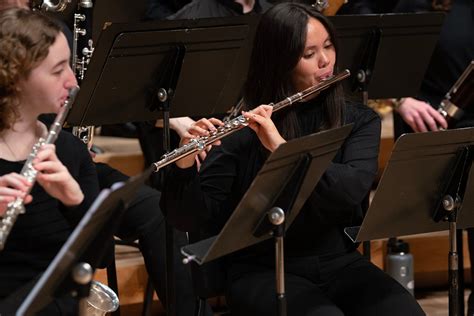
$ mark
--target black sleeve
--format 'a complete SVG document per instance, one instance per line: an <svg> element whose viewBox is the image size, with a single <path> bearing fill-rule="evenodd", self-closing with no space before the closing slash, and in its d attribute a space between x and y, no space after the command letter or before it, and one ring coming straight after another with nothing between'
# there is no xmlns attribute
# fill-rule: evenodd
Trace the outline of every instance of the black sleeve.
<svg viewBox="0 0 474 316"><path fill-rule="evenodd" d="M171 223L178 229L184 231L197 231L201 230L212 231L219 227L220 223L228 217L232 209L227 202L235 193L235 182L238 175L238 169L239 161L247 150L242 148L242 139L236 134L249 133L249 131L242 130L222 140L222 144L214 147L209 153L199 174L195 166L187 169L181 169L173 165L168 171L165 178L165 183L162 193L161 205Z"/></svg>
<svg viewBox="0 0 474 316"><path fill-rule="evenodd" d="M68 169L71 174L78 183L84 195L84 199L78 206L70 207L60 204L60 209L72 227L76 226L92 204L99 192L98 179L95 166L85 144L69 133L62 131L56 145L59 158Z"/></svg>
<svg viewBox="0 0 474 316"><path fill-rule="evenodd" d="M353 222L355 217L359 217L363 214L355 214L361 211L361 204L366 197L374 180L377 171L381 126L381 122L379 116L370 109L365 109L355 120L353 129L341 148L338 154L321 178L308 201L313 205L312 209L320 213L321 216L334 223L339 223L344 225Z"/></svg>

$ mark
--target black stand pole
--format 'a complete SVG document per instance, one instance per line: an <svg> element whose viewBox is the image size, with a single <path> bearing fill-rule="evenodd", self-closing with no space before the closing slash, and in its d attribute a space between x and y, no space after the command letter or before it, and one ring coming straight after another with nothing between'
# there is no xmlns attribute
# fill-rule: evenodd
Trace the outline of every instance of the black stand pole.
<svg viewBox="0 0 474 316"><path fill-rule="evenodd" d="M381 32L380 28L375 28L370 30L367 36L367 43L364 47L364 50L361 55L361 59L360 66L354 78L356 82L353 89L360 91L362 95L363 104L367 105L369 97L368 94L368 88L374 69L375 62L377 58L377 54L379 47L381 35L382 30Z"/></svg>
<svg viewBox="0 0 474 316"><path fill-rule="evenodd" d="M257 225L254 232L254 236L258 237L270 233L273 235L275 243L275 266L276 288L277 312L277 316L287 316L287 307L285 289L284 254L285 219L287 215L282 207L274 206L263 216ZM284 209L288 212L292 209L302 185L306 174L308 170L311 159L309 154L305 154L299 160L297 165L284 188L273 205L284 205Z"/></svg>
<svg viewBox="0 0 474 316"><path fill-rule="evenodd" d="M276 283L277 314L279 316L287 316L287 306L285 290L284 260L284 243L285 221L285 213L280 207L275 207L270 210L268 214L268 218L271 223L276 226L273 232L275 243L275 261Z"/></svg>
<svg viewBox="0 0 474 316"><path fill-rule="evenodd" d="M457 248L457 228L456 221L449 221L449 230L450 248L448 260L449 276L449 316L460 316L459 303L459 266Z"/></svg>
<svg viewBox="0 0 474 316"><path fill-rule="evenodd" d="M87 308L88 304L87 299L89 295L90 288L93 277L93 270L90 264L85 262L81 262L76 264L72 271L72 278L75 284L76 289L73 294L77 299L79 303L79 308L78 315L83 316L88 316Z"/></svg>
<svg viewBox="0 0 474 316"><path fill-rule="evenodd" d="M170 137L170 104L177 84L185 54L185 47L182 45L177 45L173 47L170 57L171 61L168 67L164 76L163 75L164 80L157 92L157 97L163 116L163 150L167 153L171 150ZM167 315L172 316L176 315L176 305L174 271L174 251L173 247L174 243L174 228L166 221L165 233L166 253L166 309Z"/></svg>
<svg viewBox="0 0 474 316"><path fill-rule="evenodd" d="M459 271L462 266L459 261L463 257L459 255L458 251L462 252L462 248L458 249L458 245L462 244L458 238L462 238L462 230L457 230L457 217L463 198L469 172L473 158L472 152L473 146L466 146L459 150L454 163L454 167L450 172L449 177L444 190L441 201L438 205L433 217L435 221L443 220L449 222L449 237L450 247L448 259L449 278L449 316L458 316L464 314L464 289L460 285L462 280L462 272Z"/></svg>
<svg viewBox="0 0 474 316"><path fill-rule="evenodd" d="M373 73L379 47L382 32L380 28L375 27L368 32L367 36L366 45L363 45L364 49L360 57L361 61L355 77L354 78L355 82L353 88L354 89L361 92L362 97L362 101L364 105L368 105L369 96L368 89L371 78ZM366 258L370 260L371 254L371 248L370 241L364 241L362 244L363 250L363 254Z"/></svg>

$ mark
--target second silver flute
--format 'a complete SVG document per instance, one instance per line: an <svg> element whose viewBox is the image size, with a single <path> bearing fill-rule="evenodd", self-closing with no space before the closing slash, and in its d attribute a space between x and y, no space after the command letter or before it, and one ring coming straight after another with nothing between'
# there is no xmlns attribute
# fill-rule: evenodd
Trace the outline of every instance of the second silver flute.
<svg viewBox="0 0 474 316"><path fill-rule="evenodd" d="M64 122L71 107L79 88L77 87L70 90L68 99L67 99L57 115L47 134L46 138L40 138L37 143L33 146L32 150L28 156L26 161L22 168L20 174L26 178L28 182L33 184L36 180L37 173L32 164L33 161L36 157L38 151L42 145L54 143L62 128ZM16 198L15 200L7 205L7 209L0 221L0 252L4 247L7 239L19 215L25 213L24 199L20 198ZM28 194L30 192L32 185L27 193Z"/></svg>
<svg viewBox="0 0 474 316"><path fill-rule="evenodd" d="M242 114L232 120L225 122L223 126L218 127L216 131L213 132L208 136L191 139L189 143L178 148L162 156L161 160L153 163L156 172L162 168L176 161L203 149L214 142L223 138L248 125L247 119ZM346 69L338 74L328 78L317 84L291 96L275 104L269 104L273 106L273 112L277 111L293 104L293 103L308 99L312 95L316 94L329 87L333 84L341 80L346 78L350 75L350 71Z"/></svg>

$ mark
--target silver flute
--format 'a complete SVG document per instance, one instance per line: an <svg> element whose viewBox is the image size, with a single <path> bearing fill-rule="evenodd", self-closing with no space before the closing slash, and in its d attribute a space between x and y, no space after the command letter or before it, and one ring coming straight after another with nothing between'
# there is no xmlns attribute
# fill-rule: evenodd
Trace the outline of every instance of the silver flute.
<svg viewBox="0 0 474 316"><path fill-rule="evenodd" d="M248 120L242 115L228 121L225 121L223 126L218 127L215 131L210 133L210 135L191 139L189 143L182 146L168 153L163 155L161 159L153 164L155 172L159 171L162 168L176 161L203 149L214 142L223 138L248 125ZM350 71L346 69L338 74L330 77L317 84L291 96L275 104L271 103L270 105L273 106L273 113L291 105L296 102L307 100L333 84L341 80L346 78L350 75Z"/></svg>
<svg viewBox="0 0 474 316"><path fill-rule="evenodd" d="M56 116L56 117L47 134L46 138L39 138L38 142L35 143L20 173L20 174L26 178L28 182L32 184L36 181L37 173L32 164L33 161L36 157L39 149L45 144L51 144L55 142L62 128L63 124L72 105L79 88L75 87L70 90L68 98L61 109ZM24 199L19 197L7 205L7 209L0 222L0 250L3 250L7 239L19 215L25 213ZM27 195L31 190L31 185L30 188L27 192Z"/></svg>

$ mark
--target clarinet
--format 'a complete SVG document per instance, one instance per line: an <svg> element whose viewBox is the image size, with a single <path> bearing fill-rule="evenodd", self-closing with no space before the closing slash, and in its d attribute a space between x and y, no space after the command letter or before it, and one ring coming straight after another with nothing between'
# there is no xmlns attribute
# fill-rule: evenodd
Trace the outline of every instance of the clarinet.
<svg viewBox="0 0 474 316"><path fill-rule="evenodd" d="M453 128L456 124L464 115L466 109L474 105L474 61L472 61L463 72L462 74L448 92L438 108L438 112L440 112L446 120L448 124L448 128Z"/></svg>
<svg viewBox="0 0 474 316"><path fill-rule="evenodd" d="M159 161L153 163L154 171L157 172L162 168L174 162L198 151L202 150L214 142L223 138L248 125L248 120L242 115L228 121L225 121L223 126L218 127L216 131L212 132L209 136L205 136L191 139L189 143L182 146L168 153L163 155ZM296 102L308 100L314 95L329 87L333 84L341 80L346 78L350 75L350 71L347 69L338 74L330 77L317 84L291 96L275 104L271 103L269 105L273 106L273 112L278 111Z"/></svg>
<svg viewBox="0 0 474 316"><path fill-rule="evenodd" d="M68 97L60 111L57 115L47 134L46 138L39 138L38 142L35 143L22 168L20 174L26 178L28 182L32 184L36 181L37 173L32 164L32 162L36 157L39 149L45 144L52 144L56 140L74 100L79 88L77 87L71 89ZM0 250L3 250L7 239L19 215L25 213L25 208L23 198L17 198L8 204L6 212L1 219L0 226ZM28 194L31 190L31 185L27 193Z"/></svg>
<svg viewBox="0 0 474 316"><path fill-rule="evenodd" d="M77 6L77 13L74 14L73 35L73 42L71 66L79 83L83 81L86 71L94 50L92 38L92 26L93 4L93 0L79 0Z"/></svg>

